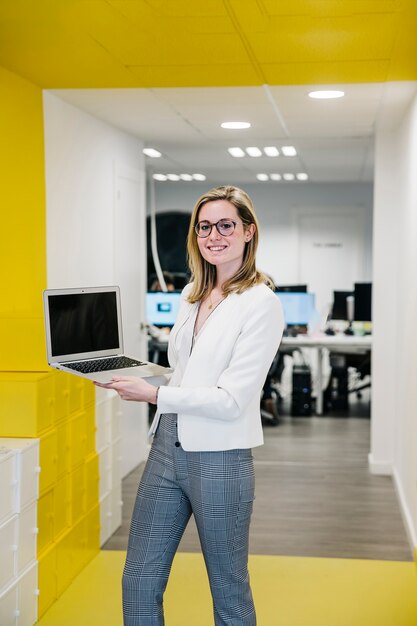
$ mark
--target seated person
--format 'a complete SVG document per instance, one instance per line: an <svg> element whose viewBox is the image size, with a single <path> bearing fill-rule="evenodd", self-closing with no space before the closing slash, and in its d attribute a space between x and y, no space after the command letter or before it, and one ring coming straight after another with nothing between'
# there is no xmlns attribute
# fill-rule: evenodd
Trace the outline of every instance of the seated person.
<svg viewBox="0 0 417 626"><path fill-rule="evenodd" d="M159 342L165 343L170 332L171 328L169 327L158 327L150 325L148 328L149 335L154 339ZM163 271L163 276L166 286L167 291L171 292L175 291L174 278L171 272ZM164 291L157 276L153 275L149 291L158 292ZM158 357L158 364L169 367L167 353L166 351L160 351Z"/></svg>
<svg viewBox="0 0 417 626"><path fill-rule="evenodd" d="M174 278L172 274L164 270L162 273L166 285L167 291L175 291ZM160 291L164 291L157 277L155 277L150 286L149 291L153 291L157 292Z"/></svg>

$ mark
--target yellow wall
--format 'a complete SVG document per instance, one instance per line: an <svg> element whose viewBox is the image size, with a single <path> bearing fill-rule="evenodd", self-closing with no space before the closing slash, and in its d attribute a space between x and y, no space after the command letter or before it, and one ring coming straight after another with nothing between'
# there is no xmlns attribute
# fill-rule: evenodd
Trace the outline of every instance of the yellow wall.
<svg viewBox="0 0 417 626"><path fill-rule="evenodd" d="M33 371L46 369L42 308L42 291L46 285L46 239L44 154L42 92L40 88L0 67L0 188L1 192L0 265L1 292L0 301L0 371Z"/></svg>
<svg viewBox="0 0 417 626"><path fill-rule="evenodd" d="M40 442L40 494L38 505L39 614L43 614L99 549L99 522L98 457L95 450L95 390L89 381L50 370L46 362L43 316L42 292L46 285L46 222L43 111L42 89L0 67L0 179L1 201L0 278L1 282L0 317L0 437L37 437Z"/></svg>

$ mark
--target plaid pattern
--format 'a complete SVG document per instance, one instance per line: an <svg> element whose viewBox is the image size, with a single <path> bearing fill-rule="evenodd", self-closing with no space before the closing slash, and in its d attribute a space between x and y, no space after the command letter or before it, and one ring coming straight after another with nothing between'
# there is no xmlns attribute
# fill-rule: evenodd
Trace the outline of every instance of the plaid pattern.
<svg viewBox="0 0 417 626"><path fill-rule="evenodd" d="M254 496L254 473L251 449L208 452L187 452L175 444L177 440L176 414L162 414L159 425L139 487L132 519L126 562L123 575L123 609L125 626L164 626L163 596L174 556L190 516L194 514L210 582L216 626L256 626L256 619L247 566L249 526Z"/></svg>

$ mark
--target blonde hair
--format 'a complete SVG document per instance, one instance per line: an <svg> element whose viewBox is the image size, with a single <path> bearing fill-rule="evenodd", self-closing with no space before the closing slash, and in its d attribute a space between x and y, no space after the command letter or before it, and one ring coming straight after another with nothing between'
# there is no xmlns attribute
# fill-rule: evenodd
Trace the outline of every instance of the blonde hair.
<svg viewBox="0 0 417 626"><path fill-rule="evenodd" d="M197 200L192 213L189 228L187 242L188 263L192 274L193 285L187 300L192 304L204 298L215 287L216 273L216 268L205 260L202 256L199 249L195 229L198 219L200 210L207 202L225 200L231 203L236 209L245 230L253 223L255 227L255 231L252 237L245 245L242 264L238 271L222 285L222 290L225 295L232 293L241 293L253 286L260 283L270 284L268 278L256 268L256 254L259 238L259 226L252 202L247 193L237 187L229 186L223 186L211 189Z"/></svg>

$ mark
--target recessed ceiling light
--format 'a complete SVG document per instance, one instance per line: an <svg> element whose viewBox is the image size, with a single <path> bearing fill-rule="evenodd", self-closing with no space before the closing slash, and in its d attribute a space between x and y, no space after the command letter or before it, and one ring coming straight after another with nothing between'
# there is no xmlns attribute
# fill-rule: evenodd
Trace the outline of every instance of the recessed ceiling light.
<svg viewBox="0 0 417 626"><path fill-rule="evenodd" d="M192 175L188 174L180 174L180 179L186 181L192 181L193 179Z"/></svg>
<svg viewBox="0 0 417 626"><path fill-rule="evenodd" d="M308 93L309 97L315 99L334 99L343 97L346 93L344 91L336 90L316 90Z"/></svg>
<svg viewBox="0 0 417 626"><path fill-rule="evenodd" d="M167 180L167 176L164 174L155 173L152 177L154 180L161 181L165 181Z"/></svg>
<svg viewBox="0 0 417 626"><path fill-rule="evenodd" d="M276 181L280 181L282 178L281 174L277 173L271 173L270 176L271 180Z"/></svg>
<svg viewBox="0 0 417 626"><path fill-rule="evenodd" d="M167 176L168 180L173 181L178 181L180 180L180 176L176 174L167 174Z"/></svg>
<svg viewBox="0 0 417 626"><path fill-rule="evenodd" d="M229 122L225 122L221 123L221 127L225 129L246 129L250 127L252 125L248 122L231 121Z"/></svg>
<svg viewBox="0 0 417 626"><path fill-rule="evenodd" d="M297 152L294 146L283 146L281 149L284 156L290 157L291 156L296 156L297 154Z"/></svg>
<svg viewBox="0 0 417 626"><path fill-rule="evenodd" d="M267 181L269 180L269 176L268 175L263 173L260 173L256 175L256 178L260 181Z"/></svg>
<svg viewBox="0 0 417 626"><path fill-rule="evenodd" d="M197 181L204 181L206 180L206 176L204 174L198 173L196 173L192 175L193 179Z"/></svg>
<svg viewBox="0 0 417 626"><path fill-rule="evenodd" d="M247 154L252 157L258 157L262 156L262 154L261 150L257 147L248 147L246 148L245 149Z"/></svg>
<svg viewBox="0 0 417 626"><path fill-rule="evenodd" d="M143 151L144 154L149 157L154 158L158 158L162 156L161 152L153 148L144 148Z"/></svg>
<svg viewBox="0 0 417 626"><path fill-rule="evenodd" d="M283 176L284 180L289 181L293 181L295 179L295 175L292 173L284 173Z"/></svg>
<svg viewBox="0 0 417 626"><path fill-rule="evenodd" d="M275 157L279 156L279 150L274 146L268 146L263 148L265 154L269 157Z"/></svg>
<svg viewBox="0 0 417 626"><path fill-rule="evenodd" d="M298 173L297 172L296 177L299 181L305 181L309 178L307 173Z"/></svg>
<svg viewBox="0 0 417 626"><path fill-rule="evenodd" d="M245 156L245 152L239 147L231 147L233 148L228 148L228 153L229 151L230 155L236 158L240 158Z"/></svg>

